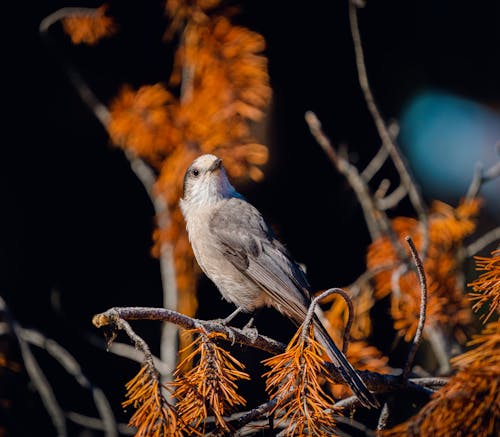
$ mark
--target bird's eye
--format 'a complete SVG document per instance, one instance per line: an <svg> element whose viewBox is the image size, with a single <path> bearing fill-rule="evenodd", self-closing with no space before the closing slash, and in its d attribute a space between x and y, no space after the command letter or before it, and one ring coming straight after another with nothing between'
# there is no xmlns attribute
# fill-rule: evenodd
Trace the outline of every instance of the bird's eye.
<svg viewBox="0 0 500 437"><path fill-rule="evenodd" d="M198 169L192 169L192 172L191 172L194 177L198 177L200 172L199 171Z"/></svg>

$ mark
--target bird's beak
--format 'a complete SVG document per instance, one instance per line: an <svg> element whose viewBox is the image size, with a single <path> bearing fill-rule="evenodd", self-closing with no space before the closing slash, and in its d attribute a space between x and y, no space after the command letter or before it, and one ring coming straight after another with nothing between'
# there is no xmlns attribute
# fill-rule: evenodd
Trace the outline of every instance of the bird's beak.
<svg viewBox="0 0 500 437"><path fill-rule="evenodd" d="M209 168L209 172L212 172L220 168L222 164L222 160L219 158L217 158Z"/></svg>

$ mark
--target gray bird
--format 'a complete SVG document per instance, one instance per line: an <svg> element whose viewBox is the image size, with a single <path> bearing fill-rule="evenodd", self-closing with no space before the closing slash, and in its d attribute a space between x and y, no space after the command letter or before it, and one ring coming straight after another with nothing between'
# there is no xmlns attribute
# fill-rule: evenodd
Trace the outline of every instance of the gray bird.
<svg viewBox="0 0 500 437"><path fill-rule="evenodd" d="M210 153L196 158L184 174L184 192L180 205L185 220L190 241L197 261L203 272L212 280L226 300L236 305L237 309L228 319L240 311L251 312L261 307L273 307L297 324L301 324L306 316L311 300L312 292L304 273L281 242L277 240L272 231L258 210L244 199L231 184L222 165L222 160ZM335 344L318 318L314 316L315 333L331 361L363 405L375 408L379 404L355 370Z"/></svg>

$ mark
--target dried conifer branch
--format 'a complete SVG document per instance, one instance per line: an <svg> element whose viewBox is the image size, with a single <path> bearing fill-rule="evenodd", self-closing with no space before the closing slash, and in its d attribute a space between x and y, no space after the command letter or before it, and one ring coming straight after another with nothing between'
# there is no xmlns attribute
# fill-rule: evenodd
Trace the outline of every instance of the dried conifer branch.
<svg viewBox="0 0 500 437"><path fill-rule="evenodd" d="M228 432L232 430L226 419L227 414L239 406L246 403L245 399L237 393L237 386L236 381L250 378L248 374L243 371L244 365L237 360L227 351L218 345L218 340L228 340L224 333L214 332L208 333L202 325L198 324L192 344L188 345L187 349L191 351L179 365L175 373L176 379L174 383L175 389L174 395L178 400L177 409L180 416L196 430L202 425L204 429L209 414L213 415L216 428L220 432ZM185 367L186 363L194 362L195 357L199 358L196 365L185 373L180 370Z"/></svg>
<svg viewBox="0 0 500 437"><path fill-rule="evenodd" d="M330 288L314 298L309 307L302 329L302 342L307 337L317 304L324 298L333 294L338 294L343 298L348 308L348 319L344 330L344 334L342 350L344 354L347 352L348 344L350 337L350 330L352 326L354 313L354 307L351 299L347 292L339 288Z"/></svg>
<svg viewBox="0 0 500 437"><path fill-rule="evenodd" d="M287 347L285 352L264 360L263 363L271 369L264 374L266 381L266 390L270 395L271 399L276 399L276 404L273 410L277 415L277 425L287 422L285 434L290 435L307 433L320 436L330 435L335 428L335 424L331 412L327 412L334 400L322 389L321 377L325 378L327 382L333 382L326 370L323 347L315 340L313 327L306 318L302 326L296 333ZM311 320L314 313L314 305L308 314ZM303 334L306 328L306 335Z"/></svg>
<svg viewBox="0 0 500 437"><path fill-rule="evenodd" d="M421 296L419 319L417 328L412 345L408 354L402 377L406 379L409 373L415 356L422 339L426 316L427 300L427 285L424 268L423 267L422 261L411 238L408 235L405 239L410 249L418 273Z"/></svg>
<svg viewBox="0 0 500 437"><path fill-rule="evenodd" d="M160 308L128 307L115 307L93 317L93 324L98 328L115 325L115 320L150 320L169 321L189 330L201 325L207 333L216 332L224 334L231 342L252 347L274 354L278 354L285 351L287 345L268 337L260 335L256 337L240 329L224 325L217 321L206 321L192 318L171 310ZM360 375L370 390L380 393L390 392L408 388L414 390L420 390L424 387L429 386L429 378L422 378L422 385L418 377L404 382L399 375L382 374L368 371L359 371ZM343 379L338 373L332 363L325 363L333 381L337 383L343 383ZM137 346L142 350L141 341ZM136 333L131 339L135 340Z"/></svg>
<svg viewBox="0 0 500 437"><path fill-rule="evenodd" d="M158 224L160 228L169 226L170 221L170 215L167 204L162 196L155 194L153 188L157 178L152 168L143 160L128 150L123 151L129 162L131 169L142 184L152 203L158 220ZM102 103L78 71L61 53L57 53L65 70L70 82L84 103L91 111L104 128L108 131L111 118L110 112L106 105ZM164 241L160 248L160 270L163 293L163 304L166 308L177 309L177 288L172 245ZM57 52L57 48L49 36L50 27L54 24L68 18L78 16L85 16L98 13L99 8L61 8L43 19L39 26L40 34L49 47ZM178 328L174 325L163 325L162 330L160 352L161 358L171 370L176 367ZM170 375L165 379L172 379Z"/></svg>
<svg viewBox="0 0 500 437"><path fill-rule="evenodd" d="M373 119L382 142L383 147L386 148L400 176L402 182L408 193L411 202L416 211L422 226L424 240L422 253L426 255L429 239L427 225L428 219L427 212L419 188L413 179L406 163L401 153L392 138L390 132L383 119L377 106L369 84L366 68L357 15L357 1L349 0L349 17L357 67L359 84L364 96L369 111Z"/></svg>

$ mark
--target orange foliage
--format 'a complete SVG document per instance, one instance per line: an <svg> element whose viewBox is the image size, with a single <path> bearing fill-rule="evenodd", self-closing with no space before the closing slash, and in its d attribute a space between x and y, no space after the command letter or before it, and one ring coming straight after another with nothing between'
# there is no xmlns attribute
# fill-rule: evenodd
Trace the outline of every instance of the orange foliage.
<svg viewBox="0 0 500 437"><path fill-rule="evenodd" d="M129 425L137 428L136 437L165 436L179 437L183 436L183 429L190 428L179 419L174 407L166 401L160 390L161 386L158 375L154 369L150 369L147 365L143 365L137 375L130 381L126 384L127 392L127 400L121 405L125 408L131 405L136 409L130 420Z"/></svg>
<svg viewBox="0 0 500 437"><path fill-rule="evenodd" d="M475 230L474 216L478 213L480 202L477 198L461 203L456 209L442 202L434 201L429 217L429 244L424 264L428 285L427 325L438 324L450 327L461 342L465 340L461 330L471 322L470 308L463 296L460 278L461 266L457 264L458 255L463 239ZM382 272L375 275L375 298L380 299L391 293L391 312L395 322L395 328L409 342L414 336L418 323L420 303L420 290L417 277L414 273L406 270L400 270L396 267ZM384 237L372 243L367 252L367 269L373 269L394 262L401 262L394 246L388 237ZM398 217L392 220L393 229L403 247L405 237L410 236L415 243L417 250L421 250L423 242L421 223L412 218ZM395 292L392 281L398 279L399 293Z"/></svg>
<svg viewBox="0 0 500 437"><path fill-rule="evenodd" d="M150 86L143 86L135 93L130 86L124 86L120 93L110 105L111 120L108 126L108 132L114 144L121 147L125 147L159 167L163 157L174 149L181 139L181 134L174 126L173 121L175 114L174 96L161 85L157 84Z"/></svg>
<svg viewBox="0 0 500 437"><path fill-rule="evenodd" d="M500 312L500 250L496 250L491 253L492 257L475 257L476 263L476 271L484 271L476 280L469 284L473 288L473 292L469 293L471 301L475 302L473 308L475 312L489 305L489 311L480 317L486 322L496 312Z"/></svg>
<svg viewBox="0 0 500 437"><path fill-rule="evenodd" d="M235 407L246 404L245 399L236 392L237 386L235 381L243 379L249 379L249 375L241 370L245 367L227 351L216 344L217 339L228 339L224 334L215 332L208 334L198 328L187 332L196 335L192 344L188 345L187 350L192 352L183 360L190 363L198 356L198 363L191 369L185 373L181 370L186 367L186 363L180 362L175 373L176 379L174 385L176 389L174 394L179 401L177 407L179 414L186 423L190 423L195 429L199 429L200 425L204 424L209 415L214 415L217 428L226 432L230 430L228 424L224 421L224 416L231 412Z"/></svg>
<svg viewBox="0 0 500 437"><path fill-rule="evenodd" d="M440 437L459 435L484 437L497 435L500 424L500 322L498 321L486 326L483 332L468 344L476 347L464 354L453 359L453 363L462 369L449 379L449 383L433 395L431 401L423 407L417 415L409 420L387 431L382 431L380 435L387 437L430 435Z"/></svg>
<svg viewBox="0 0 500 437"><path fill-rule="evenodd" d="M335 423L331 409L334 401L321 387L323 381L332 384L331 380L325 366L324 356L325 352L322 346L314 338L312 325L309 330L309 336L303 338L301 325L287 347L286 351L263 361L265 365L272 369L263 375L266 379L266 388L271 398L277 401L272 411L275 415L277 423L287 423L284 435L312 435L325 437L334 435ZM340 408L333 411L340 415Z"/></svg>
<svg viewBox="0 0 500 437"><path fill-rule="evenodd" d="M96 45L102 38L112 36L116 31L116 25L113 19L106 15L107 5L105 4L100 7L83 15L76 15L67 17L62 20L63 29L70 37L73 44L77 44L84 43L90 45Z"/></svg>
<svg viewBox="0 0 500 437"><path fill-rule="evenodd" d="M267 60L261 53L265 47L265 42L261 35L239 26L233 26L226 17L207 15L211 9L220 4L218 0L179 1L167 2L167 13L171 19L170 32L181 32L180 44L177 50L173 72L168 81L170 91L160 84L143 86L137 90L125 87L110 106L111 114L109 133L114 143L146 161L156 169L159 175L155 187L155 195L164 197L169 208L170 218L168 225L157 229L154 233L155 246L152 251L158 257L165 243L173 245L179 301L178 311L193 316L197 308L195 286L199 271L189 244L183 218L178 207L185 170L196 157L203 153L214 153L222 158L228 173L232 178L259 181L264 176L260 167L268 161L268 149L263 145L257 144L251 133L251 123L261 120L271 95L267 70Z"/></svg>
<svg viewBox="0 0 500 437"><path fill-rule="evenodd" d="M257 143L251 132L251 124L261 120L271 97L266 57L261 54L266 45L262 36L243 27L232 25L228 18L215 13L220 7L220 0L175 0L166 2L166 12L171 21L166 36L170 39L176 31L180 34L173 70L167 81L169 89L160 84L142 86L137 91L125 85L110 105L109 135L114 144L145 160L159 174L155 188L155 195L164 197L169 208L169 221L155 230L153 236L155 243L151 253L160 257L164 243L173 246L178 294L178 310L193 317L197 309L195 289L199 271L187 237L184 220L177 205L182 193L182 183L185 170L199 154L214 153L223 159L226 170L232 178L259 181L264 177L260 166L268 161L268 148ZM84 16L76 15L63 19L64 28L74 43L95 44L100 37L110 35L115 29L112 19L105 15L106 5Z"/></svg>

